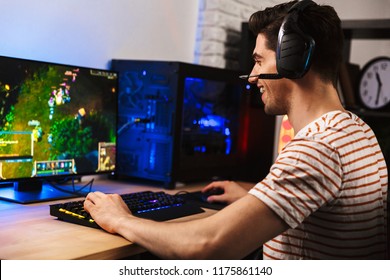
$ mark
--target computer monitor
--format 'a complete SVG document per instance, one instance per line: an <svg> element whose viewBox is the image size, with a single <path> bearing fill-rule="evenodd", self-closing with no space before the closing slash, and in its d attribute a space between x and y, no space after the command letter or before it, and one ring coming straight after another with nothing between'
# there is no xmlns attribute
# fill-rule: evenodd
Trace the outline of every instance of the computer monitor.
<svg viewBox="0 0 390 280"><path fill-rule="evenodd" d="M116 164L116 130L117 108L117 72L113 71L8 57L0 56L0 198L22 203L56 199L75 195L72 189L68 192L64 190L59 190L49 183L78 179L85 175L91 175L114 172Z"/></svg>

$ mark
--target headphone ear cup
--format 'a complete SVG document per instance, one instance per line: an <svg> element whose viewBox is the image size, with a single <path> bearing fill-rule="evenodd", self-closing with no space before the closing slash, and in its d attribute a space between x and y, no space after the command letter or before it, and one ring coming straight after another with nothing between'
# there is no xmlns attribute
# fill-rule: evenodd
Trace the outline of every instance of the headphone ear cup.
<svg viewBox="0 0 390 280"><path fill-rule="evenodd" d="M307 72L309 70L315 46L315 41L311 36L302 31L298 24L300 15L302 14L307 7L316 5L312 0L302 0L293 5L289 10L279 30L276 54L276 64L278 72L282 77L290 79L297 79L303 77Z"/></svg>
<svg viewBox="0 0 390 280"><path fill-rule="evenodd" d="M276 62L277 70L279 74L286 78L295 79L303 77L310 68L311 60L315 45L314 41L311 37L306 35L301 32L291 32L286 35L283 26L280 30L278 42Z"/></svg>

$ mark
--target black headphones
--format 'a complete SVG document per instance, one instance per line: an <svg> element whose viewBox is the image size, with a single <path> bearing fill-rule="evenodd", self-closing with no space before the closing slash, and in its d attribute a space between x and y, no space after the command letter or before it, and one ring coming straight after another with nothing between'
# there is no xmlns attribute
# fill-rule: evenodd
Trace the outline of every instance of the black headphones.
<svg viewBox="0 0 390 280"><path fill-rule="evenodd" d="M299 28L298 21L300 15L306 7L317 4L310 0L302 0L292 6L289 10L280 28L278 36L278 41L276 53L276 65L278 74L285 78L292 79L297 79L303 77L309 69L315 46L315 42L313 38L304 32Z"/></svg>

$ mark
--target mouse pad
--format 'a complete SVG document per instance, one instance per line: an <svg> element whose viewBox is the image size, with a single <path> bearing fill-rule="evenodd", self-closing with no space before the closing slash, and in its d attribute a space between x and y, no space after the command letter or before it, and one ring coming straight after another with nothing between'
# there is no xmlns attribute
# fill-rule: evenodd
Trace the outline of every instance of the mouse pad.
<svg viewBox="0 0 390 280"><path fill-rule="evenodd" d="M217 203L210 203L206 201L205 200L204 194L200 191L195 191L197 192L191 192L179 195L183 198L183 199L190 203L193 203L203 208L207 208L216 210L220 210L224 208L226 205L227 204Z"/></svg>

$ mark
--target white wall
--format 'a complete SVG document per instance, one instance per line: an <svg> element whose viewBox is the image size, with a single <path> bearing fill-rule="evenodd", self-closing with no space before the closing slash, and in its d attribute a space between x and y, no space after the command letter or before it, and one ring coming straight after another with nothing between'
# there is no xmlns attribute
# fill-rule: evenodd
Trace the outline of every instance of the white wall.
<svg viewBox="0 0 390 280"><path fill-rule="evenodd" d="M175 60L187 62L193 62L198 5L198 0L68 0L0 0L0 55L8 56L101 68L107 68L109 61L114 58L165 60Z"/></svg>
<svg viewBox="0 0 390 280"><path fill-rule="evenodd" d="M0 0L0 55L11 56L101 68L107 68L111 58L165 60L171 60L189 62L194 61L196 31L198 19L198 5L200 0ZM329 4L334 6L341 19L357 19L390 18L390 0L315 0L319 4ZM352 44L351 61L362 65L376 55L390 55L390 41L369 41L355 40ZM242 3L257 4L261 8L284 2L284 0L236 0ZM241 12L250 13L246 10Z"/></svg>

